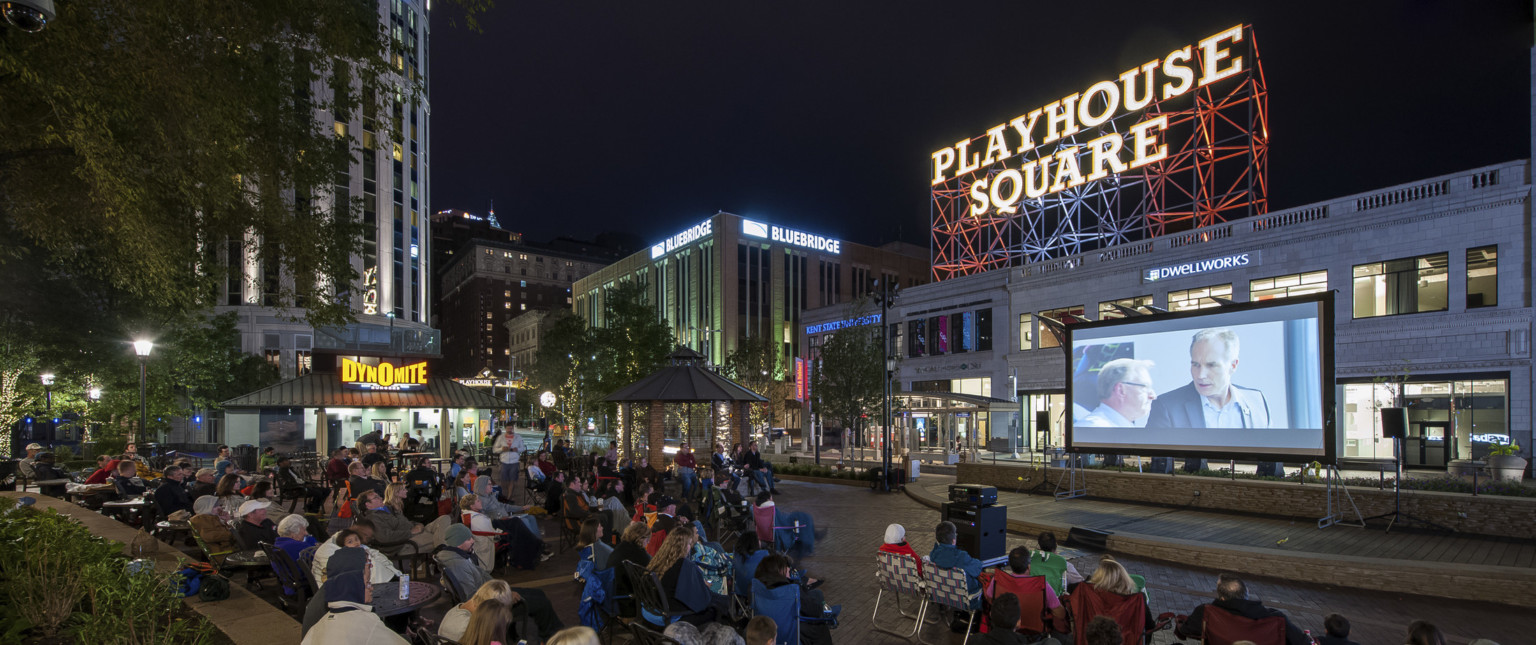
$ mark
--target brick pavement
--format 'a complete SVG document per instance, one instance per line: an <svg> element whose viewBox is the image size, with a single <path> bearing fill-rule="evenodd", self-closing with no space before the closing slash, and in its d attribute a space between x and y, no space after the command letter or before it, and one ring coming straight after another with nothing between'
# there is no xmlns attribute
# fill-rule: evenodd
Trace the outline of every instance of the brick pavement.
<svg viewBox="0 0 1536 645"><path fill-rule="evenodd" d="M877 494L864 487L785 481L781 482L779 503L791 510L807 510L829 534L818 545L818 553L800 563L810 575L828 580L823 589L829 603L843 605L841 625L832 633L838 645L898 643L903 639L871 630L875 598L874 555L889 522L905 525L909 541L919 553L927 553L934 544L932 528L938 521L938 512L902 494ZM1299 624L1320 634L1323 615L1337 610L1354 623L1353 638L1363 645L1400 645L1408 623L1419 618L1431 618L1446 633L1449 643L1463 644L1481 636L1506 645L1531 642L1530 633L1536 624L1528 610L1415 595L1360 591L1286 580L1249 578L1250 592L1268 605L1285 610ZM1169 611L1183 613L1212 598L1216 571L1193 566L1137 558L1117 557L1133 573L1146 576L1153 613ZM567 550L532 571L503 572L500 576L515 586L543 589L568 625L580 624L577 615L580 587L571 580L576 558L574 550ZM1064 548L1061 553L1071 559L1086 577L1096 568L1098 555ZM960 644L959 635L952 635L936 623L930 623L921 634L929 642ZM437 621L450 606L445 599L421 612L426 619ZM1009 534L1007 546L1035 546L1033 539ZM1160 645L1177 642L1168 631L1157 633L1153 643ZM559 529L546 520L544 533L553 544ZM894 607L887 598L882 609L882 617Z"/></svg>

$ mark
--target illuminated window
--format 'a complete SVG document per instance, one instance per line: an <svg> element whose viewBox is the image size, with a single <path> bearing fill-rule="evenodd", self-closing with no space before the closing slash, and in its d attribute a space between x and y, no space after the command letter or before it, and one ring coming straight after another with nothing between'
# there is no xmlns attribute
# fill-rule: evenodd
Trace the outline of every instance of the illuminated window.
<svg viewBox="0 0 1536 645"><path fill-rule="evenodd" d="M1282 276L1251 281L1250 286L1251 293L1250 300L1257 301L1295 296L1327 291L1327 270L1313 272Z"/></svg>
<svg viewBox="0 0 1536 645"><path fill-rule="evenodd" d="M1119 305L1123 307L1134 309L1138 307L1152 304L1152 297L1148 295L1144 296L1101 302L1098 309L1099 316L1099 320L1105 320L1116 319L1125 317L1125 315L1114 306Z"/></svg>
<svg viewBox="0 0 1536 645"><path fill-rule="evenodd" d="M1048 318L1066 324L1070 316L1082 317L1085 308L1081 306L1076 306L1042 311L1038 315L1042 318ZM1049 331L1043 329L1039 341L1039 347L1043 348L1060 346L1057 336Z"/></svg>
<svg viewBox="0 0 1536 645"><path fill-rule="evenodd" d="M572 302L572 298L568 296L564 299L566 304L571 304Z"/></svg>
<svg viewBox="0 0 1536 645"><path fill-rule="evenodd" d="M525 254L519 254L518 259L525 261L528 259L528 258L527 254L523 253Z"/></svg>
<svg viewBox="0 0 1536 645"><path fill-rule="evenodd" d="M1225 284L1186 290L1169 292L1167 310L1172 311L1180 311L1213 308L1220 305L1209 297L1213 296L1230 299L1232 292L1232 284Z"/></svg>
<svg viewBox="0 0 1536 645"><path fill-rule="evenodd" d="M526 303L522 303L520 306L520 310L525 311L526 311L527 307Z"/></svg>
<svg viewBox="0 0 1536 645"><path fill-rule="evenodd" d="M527 284L526 281L520 281L520 287L526 288Z"/></svg>
<svg viewBox="0 0 1536 645"><path fill-rule="evenodd" d="M511 290L505 290L504 293L504 297L510 298L511 296Z"/></svg>
<svg viewBox="0 0 1536 645"><path fill-rule="evenodd" d="M1498 304L1497 266L1497 246L1467 249L1467 291L1466 308L1492 307Z"/></svg>
<svg viewBox="0 0 1536 645"><path fill-rule="evenodd" d="M504 349L503 351L503 355L510 355L510 349Z"/></svg>
<svg viewBox="0 0 1536 645"><path fill-rule="evenodd" d="M348 125L337 120L333 125L334 131L337 137L344 138L348 136Z"/></svg>
<svg viewBox="0 0 1536 645"><path fill-rule="evenodd" d="M1357 265L1353 268L1353 314L1355 318L1362 318L1439 311L1448 309L1448 252L1431 255L1393 260L1385 262Z"/></svg>
<svg viewBox="0 0 1536 645"><path fill-rule="evenodd" d="M403 149L401 145L397 143L392 143L392 149L393 159L396 161L403 161ZM488 249L487 249L487 254L492 252Z"/></svg>
<svg viewBox="0 0 1536 645"><path fill-rule="evenodd" d="M1020 343L1019 349L1025 351L1033 349L1034 343L1034 318L1031 313L1020 314L1018 324Z"/></svg>
<svg viewBox="0 0 1536 645"><path fill-rule="evenodd" d="M485 330L488 331L493 331L494 327L492 323L487 323L485 326Z"/></svg>
<svg viewBox="0 0 1536 645"><path fill-rule="evenodd" d="M485 254L489 256L489 255L493 255L493 253L494 253L492 249L486 248L488 249L484 249Z"/></svg>
<svg viewBox="0 0 1536 645"><path fill-rule="evenodd" d="M506 309L510 309L511 307L511 303L512 302L508 301L504 303L504 308Z"/></svg>
<svg viewBox="0 0 1536 645"><path fill-rule="evenodd" d="M492 314L489 312L487 312L485 316L487 320L488 319L492 319Z"/></svg>

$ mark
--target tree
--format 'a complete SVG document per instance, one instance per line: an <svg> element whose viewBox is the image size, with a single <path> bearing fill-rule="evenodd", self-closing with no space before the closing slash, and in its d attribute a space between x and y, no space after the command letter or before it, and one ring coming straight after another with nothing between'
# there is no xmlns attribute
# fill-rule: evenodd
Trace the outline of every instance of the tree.
<svg viewBox="0 0 1536 645"><path fill-rule="evenodd" d="M338 136L333 124L363 120L385 143L399 126L380 109L400 91L408 102L416 89L387 62L405 46L380 28L375 3L352 0L291 0L188 3L177 0L79 0L58 4L59 16L37 35L0 29L0 235L0 281L23 262L50 269L60 281L102 283L164 319L206 309L225 275L220 256L234 246L235 268L249 254L280 263L285 279L278 299L319 327L351 320L350 294L358 289L352 259L361 242L358 200L335 204L334 182L360 149L362 137Z"/></svg>
<svg viewBox="0 0 1536 645"><path fill-rule="evenodd" d="M816 413L840 427L850 429L857 427L859 420L867 416L877 418L883 405L884 389L884 354L879 326L843 327L832 333L821 346L817 364L813 366L812 387ZM858 318L863 316L867 303L854 303L845 318Z"/></svg>
<svg viewBox="0 0 1536 645"><path fill-rule="evenodd" d="M794 382L786 380L789 367L784 360L779 344L765 337L753 337L742 340L733 352L726 357L723 367L729 377L751 390L769 399L765 405L753 406L753 425L764 424L768 427L775 427L775 412L780 409L788 410L798 405L790 399L794 396Z"/></svg>
<svg viewBox="0 0 1536 645"><path fill-rule="evenodd" d="M527 370L530 384L539 392L550 391L556 394L559 403L551 410L561 416L562 422L569 424L583 409L582 387L589 375L595 382L594 361L589 358L594 352L594 339L585 319L567 312L551 312L556 318L543 335L532 365ZM588 360L577 360L581 356Z"/></svg>
<svg viewBox="0 0 1536 645"><path fill-rule="evenodd" d="M654 306L646 302L646 288L638 281L629 281L604 291L604 326L591 329L599 365L598 388L600 398L648 375L663 365L667 357L676 347L675 338L669 324L662 320Z"/></svg>

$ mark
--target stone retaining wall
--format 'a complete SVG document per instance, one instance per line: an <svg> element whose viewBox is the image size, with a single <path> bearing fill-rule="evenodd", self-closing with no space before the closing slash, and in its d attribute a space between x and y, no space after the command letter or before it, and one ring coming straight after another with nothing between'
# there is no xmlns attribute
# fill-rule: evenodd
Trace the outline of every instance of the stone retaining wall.
<svg viewBox="0 0 1536 645"><path fill-rule="evenodd" d="M1088 495L1096 498L1242 512L1313 520L1325 516L1326 488L1320 484L1301 484L1253 480L1233 480L1184 474L1173 475L1088 469L1079 472L1086 478ZM1481 535L1530 539L1536 535L1536 498L1527 498L1404 490L1402 494L1402 512L1462 532ZM974 463L958 464L957 481L995 486L1000 490L1029 489L1041 482L1042 469ZM1364 517L1392 512L1394 491L1349 486L1348 492ZM1054 485L1066 470L1051 467L1043 472L1047 482Z"/></svg>

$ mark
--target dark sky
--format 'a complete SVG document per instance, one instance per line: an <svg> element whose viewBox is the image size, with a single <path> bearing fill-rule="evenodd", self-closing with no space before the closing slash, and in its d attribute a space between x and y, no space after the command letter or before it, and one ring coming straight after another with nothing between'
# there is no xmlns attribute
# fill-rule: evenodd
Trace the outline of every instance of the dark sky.
<svg viewBox="0 0 1536 645"><path fill-rule="evenodd" d="M930 155L932 151L1238 23L1253 23L1270 95L1272 209L1276 210L1531 155L1531 4L1519 1L1074 2L933 0L850 1L634 0L621 2L499 0L478 34L448 23L459 14L449 1L436 3L431 35L432 209L484 210L493 199L502 224L538 240L560 235L589 238L604 230L630 231L651 243L722 210L865 244L900 239L927 245Z"/></svg>

